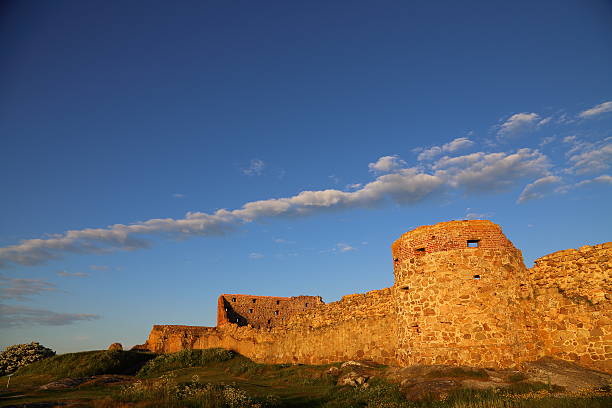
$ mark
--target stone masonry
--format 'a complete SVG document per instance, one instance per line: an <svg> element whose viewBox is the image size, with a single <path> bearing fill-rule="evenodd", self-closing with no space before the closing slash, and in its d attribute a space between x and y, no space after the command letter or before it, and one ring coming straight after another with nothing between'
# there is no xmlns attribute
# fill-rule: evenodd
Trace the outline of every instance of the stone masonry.
<svg viewBox="0 0 612 408"><path fill-rule="evenodd" d="M295 313L310 310L320 305L324 304L320 296L305 296L283 297L258 296L231 294L222 294L218 300L217 326L232 323L241 326L245 326L249 325L256 328L268 328L281 325L290 317Z"/></svg>
<svg viewBox="0 0 612 408"><path fill-rule="evenodd" d="M243 295L220 295L218 302L217 327L155 325L143 347L156 352L175 352L183 349L221 347L235 350L259 362L320 364L355 359L368 359L390 365L436 364L467 365L479 367L513 367L544 356L553 356L612 373L612 242L557 252L538 259L532 269L525 268L521 252L507 239L498 225L484 220L446 222L417 228L401 236L392 246L395 283L393 287L344 297L339 301L326 304L318 296L274 297Z"/></svg>

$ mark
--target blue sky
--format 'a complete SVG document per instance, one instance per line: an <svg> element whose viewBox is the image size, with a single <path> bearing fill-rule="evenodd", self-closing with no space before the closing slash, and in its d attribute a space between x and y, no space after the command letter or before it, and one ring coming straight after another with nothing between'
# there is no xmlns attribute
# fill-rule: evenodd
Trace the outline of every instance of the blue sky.
<svg viewBox="0 0 612 408"><path fill-rule="evenodd" d="M3 175L0 228L0 345L38 341L61 352L102 348L118 340L128 347L144 341L152 324L215 325L216 297L223 292L286 296L309 294L333 301L346 294L392 286L391 242L413 227L454 219L485 218L500 224L531 266L533 260L553 251L610 241L612 194L612 5L606 1L278 2L219 1L203 2L4 2L0 14L0 169Z"/></svg>

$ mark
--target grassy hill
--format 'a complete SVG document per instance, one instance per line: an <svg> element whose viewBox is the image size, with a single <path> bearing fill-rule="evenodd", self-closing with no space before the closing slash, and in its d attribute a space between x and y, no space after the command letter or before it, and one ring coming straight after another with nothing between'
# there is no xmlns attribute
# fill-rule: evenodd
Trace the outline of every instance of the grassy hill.
<svg viewBox="0 0 612 408"><path fill-rule="evenodd" d="M219 408L317 407L332 408L362 407L375 408L562 408L600 408L612 406L612 394L606 384L607 375L571 366L577 377L594 376L597 386L588 391L568 390L551 382L533 381L528 374L512 370L494 370L465 367L425 366L403 368L382 366L371 362L352 362L323 365L258 364L235 352L221 349L203 350L185 350L177 353L161 355L128 351L95 351L58 355L18 370L10 380L10 386L0 391L0 407L45 408L62 404L67 407L196 407ZM6 384L8 378L3 376L0 380Z"/></svg>

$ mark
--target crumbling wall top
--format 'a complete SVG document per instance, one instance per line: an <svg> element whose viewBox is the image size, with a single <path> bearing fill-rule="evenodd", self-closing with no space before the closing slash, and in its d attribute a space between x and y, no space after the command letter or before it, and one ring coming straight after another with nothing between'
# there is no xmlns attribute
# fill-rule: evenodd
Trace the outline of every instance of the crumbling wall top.
<svg viewBox="0 0 612 408"><path fill-rule="evenodd" d="M279 297L233 294L224 294L219 297L218 304L217 324L218 326L230 323L242 326L250 325L257 328L267 327L268 328L283 324L287 318L295 313L312 309L320 305L325 304L320 296L305 296Z"/></svg>
<svg viewBox="0 0 612 408"><path fill-rule="evenodd" d="M464 220L446 222L425 226L421 226L404 234L392 244L392 251L395 259L404 259L424 255L428 253L460 249L480 248L491 249L516 249L508 238L504 235L500 226L488 220Z"/></svg>

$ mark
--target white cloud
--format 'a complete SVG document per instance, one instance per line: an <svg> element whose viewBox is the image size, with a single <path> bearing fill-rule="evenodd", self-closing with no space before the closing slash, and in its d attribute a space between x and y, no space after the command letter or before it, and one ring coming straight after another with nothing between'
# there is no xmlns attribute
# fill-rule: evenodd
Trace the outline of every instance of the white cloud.
<svg viewBox="0 0 612 408"><path fill-rule="evenodd" d="M543 198L545 196L553 192L553 186L561 182L561 180L559 177L550 175L538 179L531 183L526 186L518 198L517 203L523 203L530 200Z"/></svg>
<svg viewBox="0 0 612 408"><path fill-rule="evenodd" d="M612 163L612 137L610 137L594 143L584 142L579 142L572 140L575 144L567 153L572 167L567 172L578 174L582 174L593 173L608 170Z"/></svg>
<svg viewBox="0 0 612 408"><path fill-rule="evenodd" d="M539 146L542 147L549 144L553 142L556 138L555 136L550 136L548 137L544 137L540 143Z"/></svg>
<svg viewBox="0 0 612 408"><path fill-rule="evenodd" d="M497 134L498 138L504 138L516 136L533 130L543 119L536 113L527 113L518 113L511 116L503 123L499 127Z"/></svg>
<svg viewBox="0 0 612 408"><path fill-rule="evenodd" d="M578 116L585 119L592 118L599 115L606 113L612 112L612 101L607 101L595 106L580 113Z"/></svg>
<svg viewBox="0 0 612 408"><path fill-rule="evenodd" d="M396 155L392 156L385 156L381 157L374 163L370 163L368 166L370 171L378 173L386 173L395 171L402 168L408 164Z"/></svg>
<svg viewBox="0 0 612 408"><path fill-rule="evenodd" d="M345 243L338 243L336 246L337 250L341 252L347 252L357 250L353 247Z"/></svg>
<svg viewBox="0 0 612 408"><path fill-rule="evenodd" d="M606 175L601 175L592 179L585 180L581 181L574 186L576 187L580 187L591 184L596 183L598 183L612 185L612 176L605 174Z"/></svg>
<svg viewBox="0 0 612 408"><path fill-rule="evenodd" d="M428 149L423 150L418 156L417 160L421 161L430 160L438 156L443 153L452 153L465 148L471 147L475 143L469 139L465 137L461 137L453 140L441 146L434 146Z"/></svg>
<svg viewBox="0 0 612 408"><path fill-rule="evenodd" d="M59 313L47 310L38 309L0 304L0 327L9 328L13 327L39 325L50 326L59 326L72 324L81 321L99 320L100 316L95 314L71 313Z"/></svg>
<svg viewBox="0 0 612 408"><path fill-rule="evenodd" d="M544 118L537 123L537 126L542 126L547 124L552 121L552 117L548 117Z"/></svg>
<svg viewBox="0 0 612 408"><path fill-rule="evenodd" d="M481 213L475 212L470 208L466 208L466 213L463 219L473 220L480 219L488 219L494 214L492 213Z"/></svg>
<svg viewBox="0 0 612 408"><path fill-rule="evenodd" d="M184 194L178 193L174 193L172 196L175 198L184 198L185 196Z"/></svg>
<svg viewBox="0 0 612 408"><path fill-rule="evenodd" d="M354 190L361 188L362 184L360 183L355 183L353 184L347 185L345 189Z"/></svg>
<svg viewBox="0 0 612 408"><path fill-rule="evenodd" d="M0 299L8 299L25 300L34 295L38 295L47 292L56 290L56 286L51 283L42 280L36 279L12 278L2 275L0 275Z"/></svg>
<svg viewBox="0 0 612 408"><path fill-rule="evenodd" d="M251 159L249 167L245 168L242 170L243 174L244 174L248 176L257 176L261 175L265 166L265 162L259 159Z"/></svg>
<svg viewBox="0 0 612 408"><path fill-rule="evenodd" d="M149 246L146 236L179 237L219 235L232 230L245 223L280 217L302 217L324 212L343 210L354 208L368 208L384 204L390 201L400 204L416 204L445 189L463 189L467 192L495 192L512 186L524 178L541 178L549 175L550 164L547 157L537 150L520 149L513 153L490 153L480 152L454 157L445 156L434 162L431 167L433 173L417 168L401 168L391 173L378 176L374 180L351 191L344 191L333 189L309 191L303 191L293 196L249 202L234 210L221 209L212 213L188 212L184 218L152 219L131 224L117 224L102 228L92 228L69 231L42 239L25 240L15 245L0 248L0 267L6 267L10 264L29 265L41 264L52 259L57 259L69 253L105 253L117 250L133 250ZM91 270L106 270L108 267L91 265ZM253 253L249 257L256 258L262 254Z"/></svg>
<svg viewBox="0 0 612 408"><path fill-rule="evenodd" d="M109 269L109 267L105 265L90 265L89 268L90 270L99 271L108 271Z"/></svg>
<svg viewBox="0 0 612 408"><path fill-rule="evenodd" d="M420 202L442 187L445 181L438 176L423 173L414 168L400 170L395 173L380 176L356 191L348 192L333 189L313 191L303 191L296 195L290 197L249 202L238 209L232 210L220 209L213 213L189 212L182 219L152 219L127 225L117 224L102 228L91 228L80 230L71 230L61 234L54 234L50 238L25 240L15 245L0 248L0 267L5 267L10 263L25 265L38 265L50 260L60 258L67 253L105 253L116 250L133 250L148 247L149 243L142 237L150 235L175 236L182 237L219 235L234 229L241 224L267 218L284 217L300 217L328 211L361 207L366 208L382 204L388 200L401 204L410 204Z"/></svg>
<svg viewBox="0 0 612 408"><path fill-rule="evenodd" d="M507 153L488 153L480 152L458 157L443 157L433 164L433 169L437 171L433 173L440 178L447 179L450 186L464 189L469 192L486 192L499 191L510 187L523 178L546 175L551 165L547 157L539 151L525 148L511 154Z"/></svg>
<svg viewBox="0 0 612 408"><path fill-rule="evenodd" d="M577 136L573 135L569 136L567 136L563 138L563 142L565 143L572 144L576 142L577 140Z"/></svg>
<svg viewBox="0 0 612 408"><path fill-rule="evenodd" d="M87 273L81 272L77 272L71 273L64 270L57 272L57 275L63 277L86 277L90 275Z"/></svg>
<svg viewBox="0 0 612 408"><path fill-rule="evenodd" d="M264 255L260 253L254 252L253 252L249 254L249 258L252 259L259 259L264 258Z"/></svg>

